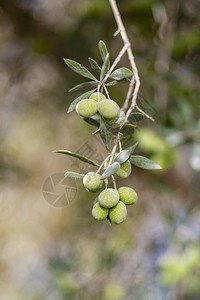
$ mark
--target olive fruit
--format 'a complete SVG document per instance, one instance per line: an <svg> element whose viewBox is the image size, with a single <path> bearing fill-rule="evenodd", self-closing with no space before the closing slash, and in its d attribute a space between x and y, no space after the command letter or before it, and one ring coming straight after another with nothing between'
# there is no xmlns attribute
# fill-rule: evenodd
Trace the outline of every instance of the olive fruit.
<svg viewBox="0 0 200 300"><path fill-rule="evenodd" d="M125 163L121 164L121 165L117 172L114 173L119 176L121 178L126 178L131 174L132 168L131 164L129 160L128 159Z"/></svg>
<svg viewBox="0 0 200 300"><path fill-rule="evenodd" d="M91 99L83 99L85 100L81 100L76 106L76 112L82 117L90 117L97 113L97 102Z"/></svg>
<svg viewBox="0 0 200 300"><path fill-rule="evenodd" d="M84 186L88 191L92 192L96 192L100 190L102 188L103 182L100 178L100 175L94 172L89 172L84 176L83 181Z"/></svg>
<svg viewBox="0 0 200 300"><path fill-rule="evenodd" d="M138 198L137 194L134 189L133 189L129 187L120 187L118 190L120 197L120 202L121 200L124 204L129 205L135 204Z"/></svg>
<svg viewBox="0 0 200 300"><path fill-rule="evenodd" d="M109 210L108 208L103 208L98 202L94 204L92 211L92 215L95 219L99 221L103 221L107 217Z"/></svg>
<svg viewBox="0 0 200 300"><path fill-rule="evenodd" d="M98 102L99 101L105 100L106 98L104 94L100 92L97 92L93 93L90 97L90 99L94 100Z"/></svg>
<svg viewBox="0 0 200 300"><path fill-rule="evenodd" d="M118 105L115 101L111 100L103 100L98 103L98 110L100 114L105 120L107 122L111 121L112 119L112 122L115 122L116 118L118 119L120 113L120 109Z"/></svg>
<svg viewBox="0 0 200 300"><path fill-rule="evenodd" d="M111 208L115 206L119 201L119 194L117 190L112 188L109 188L104 190L99 194L98 199L98 200L101 206L105 208Z"/></svg>
<svg viewBox="0 0 200 300"><path fill-rule="evenodd" d="M127 209L125 204L121 201L119 201L117 205L114 207L110 209L109 213L109 217L112 222L116 224L122 223L126 218L127 216Z"/></svg>

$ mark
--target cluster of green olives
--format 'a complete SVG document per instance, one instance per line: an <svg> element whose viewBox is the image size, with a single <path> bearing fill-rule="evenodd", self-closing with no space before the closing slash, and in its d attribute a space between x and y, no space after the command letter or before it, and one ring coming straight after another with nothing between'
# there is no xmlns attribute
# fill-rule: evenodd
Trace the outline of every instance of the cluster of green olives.
<svg viewBox="0 0 200 300"><path fill-rule="evenodd" d="M121 223L126 220L127 214L127 210L126 205L131 205L136 203L138 197L136 191L129 187L120 187L118 190L113 188L107 188L100 193L93 207L92 212L93 217L97 220L102 221L107 218L113 223L117 224ZM92 192L96 192L100 191L103 185L103 181L101 179L99 174L94 172L89 172L84 176L83 181L84 186L88 191Z"/></svg>
<svg viewBox="0 0 200 300"><path fill-rule="evenodd" d="M76 106L76 111L81 117L85 117L86 118L91 117L98 113L102 116L106 123L111 124L115 123L118 119L120 114L120 109L117 103L114 101L106 98L104 94L99 92L96 92L91 95L89 99L84 99L79 102Z"/></svg>

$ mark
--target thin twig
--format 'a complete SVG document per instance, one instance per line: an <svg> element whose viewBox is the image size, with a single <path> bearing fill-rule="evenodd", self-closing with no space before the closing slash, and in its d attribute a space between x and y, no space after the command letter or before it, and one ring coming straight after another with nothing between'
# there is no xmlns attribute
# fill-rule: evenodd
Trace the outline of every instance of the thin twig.
<svg viewBox="0 0 200 300"><path fill-rule="evenodd" d="M121 51L119 53L117 57L110 68L108 72L103 80L103 84L105 83L115 68L116 66L120 61L122 57L130 46L130 44L128 41L123 47Z"/></svg>
<svg viewBox="0 0 200 300"><path fill-rule="evenodd" d="M131 106L128 112L126 119L127 120L131 112L134 108L136 104L136 100L140 85L140 81L137 68L135 62L134 56L131 49L131 45L129 40L124 26L115 0L109 0L112 10L118 26L118 29L120 32L121 37L124 43L124 45L128 45L129 43L129 47L127 49L128 58L130 62L131 67L133 72L134 78L133 77L131 83L133 86L133 83L132 82L135 81L135 86L132 98L132 101Z"/></svg>
<svg viewBox="0 0 200 300"><path fill-rule="evenodd" d="M136 106L137 110L143 114L153 122L155 121L152 117L147 114L140 108L136 105L135 108Z"/></svg>
<svg viewBox="0 0 200 300"><path fill-rule="evenodd" d="M114 189L118 190L117 189L115 178L114 175L111 176L112 178Z"/></svg>

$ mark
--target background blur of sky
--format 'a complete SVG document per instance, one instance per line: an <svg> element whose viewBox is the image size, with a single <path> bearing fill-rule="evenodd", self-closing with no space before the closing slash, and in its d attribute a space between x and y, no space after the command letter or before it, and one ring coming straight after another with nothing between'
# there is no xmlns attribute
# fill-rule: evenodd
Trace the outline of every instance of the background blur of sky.
<svg viewBox="0 0 200 300"><path fill-rule="evenodd" d="M70 58L89 68L88 57L94 58L101 64L97 46L100 39L106 43L113 61L122 47L121 37L112 35L117 29L108 0L0 0L0 204L0 300L62 300L66 299L79 300L97 299L112 300L200 300L200 114L200 0L170 0L117 0L118 5L132 45L141 80L141 86L138 102L139 106L156 119L155 124L148 120L140 122L135 136L139 143L136 153L147 156L163 166L163 170L151 172L134 167L132 174L127 180L119 180L117 185L129 185L137 191L139 199L135 207L129 207L127 221L118 226L96 221L91 217L91 210L94 199L83 188L81 183L66 181L61 184L62 174L68 170L86 172L91 169L64 156L51 153L56 149L66 149L87 155L99 162L107 155L98 138L91 135L94 130L80 119L74 112L67 114L68 105L77 95L66 92L72 87L81 82L81 78L64 64L63 57ZM110 89L111 97L121 105L126 97L127 84ZM43 189L52 189L60 195L66 190L66 198L58 203L45 200ZM125 56L119 64L130 67Z"/></svg>

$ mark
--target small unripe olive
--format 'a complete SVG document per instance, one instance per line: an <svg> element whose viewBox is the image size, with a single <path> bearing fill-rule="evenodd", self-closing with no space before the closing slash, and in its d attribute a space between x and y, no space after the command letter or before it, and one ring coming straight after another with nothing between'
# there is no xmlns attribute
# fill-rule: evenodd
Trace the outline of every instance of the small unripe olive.
<svg viewBox="0 0 200 300"><path fill-rule="evenodd" d="M121 164L121 165L117 172L114 173L119 176L121 178L126 178L131 174L132 168L131 164L129 160L128 159L125 163Z"/></svg>
<svg viewBox="0 0 200 300"><path fill-rule="evenodd" d="M84 176L83 181L84 186L88 191L92 192L96 192L100 190L102 188L103 182L100 178L100 175L94 172L89 172Z"/></svg>
<svg viewBox="0 0 200 300"><path fill-rule="evenodd" d="M127 205L130 205L135 204L138 198L137 194L134 189L133 189L129 187L120 187L118 190L118 191L120 195L120 200Z"/></svg>
<svg viewBox="0 0 200 300"><path fill-rule="evenodd" d="M108 208L103 208L98 202L94 204L92 211L92 215L96 220L103 221L107 217L109 210Z"/></svg>
<svg viewBox="0 0 200 300"><path fill-rule="evenodd" d="M108 121L118 118L120 113L120 109L118 105L115 101L111 100L103 100L98 103L98 110L100 114L103 118Z"/></svg>
<svg viewBox="0 0 200 300"><path fill-rule="evenodd" d="M117 205L114 207L110 209L109 213L109 217L112 222L116 224L122 223L126 218L127 216L127 209L125 204L121 201L119 201Z"/></svg>
<svg viewBox="0 0 200 300"><path fill-rule="evenodd" d="M94 100L98 102L99 101L105 100L106 98L104 94L100 92L98 92L100 93L97 92L93 93L90 97L90 99Z"/></svg>
<svg viewBox="0 0 200 300"><path fill-rule="evenodd" d="M90 117L97 113L97 102L91 99L83 99L85 100L81 100L76 106L76 111L80 116L85 117Z"/></svg>
<svg viewBox="0 0 200 300"><path fill-rule="evenodd" d="M110 208L115 206L119 201L119 194L117 190L112 188L109 188L104 190L99 194L98 198L100 205L105 208Z"/></svg>

